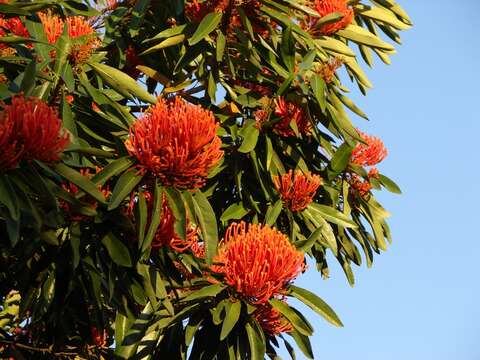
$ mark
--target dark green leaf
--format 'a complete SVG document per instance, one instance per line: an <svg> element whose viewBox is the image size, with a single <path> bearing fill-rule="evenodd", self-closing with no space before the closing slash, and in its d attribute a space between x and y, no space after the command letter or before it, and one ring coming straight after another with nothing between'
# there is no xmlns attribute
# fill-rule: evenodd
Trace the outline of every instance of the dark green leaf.
<svg viewBox="0 0 480 360"><path fill-rule="evenodd" d="M121 203L132 191L138 184L142 180L143 176L138 174L136 174L135 170L129 170L124 173L118 180L113 190L108 207L108 211L117 208Z"/></svg>
<svg viewBox="0 0 480 360"><path fill-rule="evenodd" d="M109 254L112 259L116 264L127 267L132 267L132 262L128 248L112 233L110 232L101 240L102 244L106 247Z"/></svg>
<svg viewBox="0 0 480 360"><path fill-rule="evenodd" d="M216 253L217 249L218 239L218 232L216 218L215 214L208 200L202 192L198 190L192 198L193 200L195 210L195 214L202 231L203 239L205 243L206 255L206 261L211 264L212 259Z"/></svg>
<svg viewBox="0 0 480 360"><path fill-rule="evenodd" d="M104 195L90 179L62 163L58 163L54 168L57 173L79 187L80 188L101 203L104 204L106 203Z"/></svg>
<svg viewBox="0 0 480 360"><path fill-rule="evenodd" d="M226 313L225 318L223 322L220 336L220 340L224 340L228 335L231 331L237 322L240 316L242 303L239 300L234 302L229 302L226 307Z"/></svg>

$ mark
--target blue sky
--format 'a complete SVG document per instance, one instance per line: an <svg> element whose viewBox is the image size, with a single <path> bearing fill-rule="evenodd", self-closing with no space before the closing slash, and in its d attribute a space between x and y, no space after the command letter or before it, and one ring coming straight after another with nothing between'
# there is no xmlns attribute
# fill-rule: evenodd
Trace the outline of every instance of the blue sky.
<svg viewBox="0 0 480 360"><path fill-rule="evenodd" d="M381 172L393 178L401 185L404 195L378 194L378 198L392 214L390 221L395 242L387 252L376 258L372 269L356 269L356 287L350 288L340 268L331 260L331 278L325 282L313 270L299 279L298 284L314 290L336 310L346 327L340 329L333 327L311 312L305 311L316 330L312 340L316 359L333 360L357 359L362 360L480 360L480 285L479 276L480 236L475 226L480 223L477 207L479 203L480 167L477 163L480 139L480 96L477 88L480 83L480 0L398 0L409 13L415 24L413 29L403 34L404 45L399 48L391 66L385 66L379 61L369 74L374 86L366 98L357 93L352 97L370 117L370 122L355 118L356 125L368 132L381 137L391 153L381 166Z"/></svg>

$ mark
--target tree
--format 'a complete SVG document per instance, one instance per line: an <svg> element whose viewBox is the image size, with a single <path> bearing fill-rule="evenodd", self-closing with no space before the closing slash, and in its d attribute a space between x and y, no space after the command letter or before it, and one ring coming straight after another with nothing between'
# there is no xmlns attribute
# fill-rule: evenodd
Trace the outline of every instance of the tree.
<svg viewBox="0 0 480 360"><path fill-rule="evenodd" d="M381 140L354 128L348 113L368 118L350 99L338 73L343 70L364 94L371 85L359 64L359 54L370 67L375 53L387 65L395 49L381 38L381 33L399 44L398 32L412 26L407 14L392 0L351 1L341 0L127 0L96 3L77 0L4 2L0 3L0 107L0 350L4 356L20 359L77 358L254 359L273 358L282 343L294 357L293 343L309 358L313 358L309 337L314 331L305 316L289 304L289 298L297 298L334 325L343 326L333 309L312 292L292 284L307 268L328 277L328 259L339 261L351 286L355 282L351 264L372 266L373 254L385 250L391 238L386 219L388 214L374 198L373 190L400 191L397 185L375 167L388 154Z"/></svg>

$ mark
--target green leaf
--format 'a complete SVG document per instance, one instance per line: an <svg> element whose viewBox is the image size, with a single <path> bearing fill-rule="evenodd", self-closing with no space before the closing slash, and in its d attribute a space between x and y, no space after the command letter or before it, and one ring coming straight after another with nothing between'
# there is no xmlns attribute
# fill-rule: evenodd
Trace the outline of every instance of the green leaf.
<svg viewBox="0 0 480 360"><path fill-rule="evenodd" d="M26 67L23 76L22 82L20 87L23 92L25 97L28 98L30 95L35 86L36 78L36 64L37 64L36 60L32 60Z"/></svg>
<svg viewBox="0 0 480 360"><path fill-rule="evenodd" d="M217 31L216 50L216 58L217 62L221 62L223 59L226 42L226 39L224 35L221 31Z"/></svg>
<svg viewBox="0 0 480 360"><path fill-rule="evenodd" d="M175 219L174 227L177 234L182 239L186 239L186 229L187 225L186 216L186 211L184 201L181 193L177 190L173 188L166 188L165 193L167 197L169 207Z"/></svg>
<svg viewBox="0 0 480 360"><path fill-rule="evenodd" d="M294 329L288 333L295 341L298 347L308 359L314 359L314 357L310 341L308 337L300 333L296 330Z"/></svg>
<svg viewBox="0 0 480 360"><path fill-rule="evenodd" d="M154 200L153 209L151 217L150 224L147 234L144 240L141 244L141 248L142 254L149 248L157 230L161 219L162 213L163 193L163 189L160 184L156 182L154 194Z"/></svg>
<svg viewBox="0 0 480 360"><path fill-rule="evenodd" d="M228 335L231 331L237 322L240 316L242 304L239 300L234 302L228 302L225 309L226 313L225 318L223 322L220 336L220 340L224 340Z"/></svg>
<svg viewBox="0 0 480 360"><path fill-rule="evenodd" d="M193 46L202 40L218 26L222 18L222 13L212 12L214 13L210 13L204 17L195 32L189 40L189 44Z"/></svg>
<svg viewBox="0 0 480 360"><path fill-rule="evenodd" d="M140 55L146 55L166 48L169 47L180 44L184 41L185 37L184 33L179 35L173 36L164 40L158 44L149 48L141 53Z"/></svg>
<svg viewBox="0 0 480 360"><path fill-rule="evenodd" d="M313 215L318 214L328 221L335 224L345 227L350 228L358 228L357 224L344 214L333 208L332 207L316 203L311 203L307 208L312 211Z"/></svg>
<svg viewBox="0 0 480 360"><path fill-rule="evenodd" d="M307 336L311 336L313 333L311 326L307 323L286 303L280 300L272 299L268 302L285 317L300 333Z"/></svg>
<svg viewBox="0 0 480 360"><path fill-rule="evenodd" d="M379 178L379 180L384 187L389 191L396 194L402 194L402 192L399 186L392 180L386 176L384 175L380 175Z"/></svg>
<svg viewBox="0 0 480 360"><path fill-rule="evenodd" d="M0 175L0 202L9 210L10 216L13 221L17 221L20 219L20 215L19 202L17 196L13 187L7 175Z"/></svg>
<svg viewBox="0 0 480 360"><path fill-rule="evenodd" d="M254 149L258 141L259 131L254 120L248 119L240 130L239 134L242 138L242 143L238 150L239 152L244 153L248 153Z"/></svg>
<svg viewBox="0 0 480 360"><path fill-rule="evenodd" d="M62 163L58 163L53 169L61 176L65 178L72 183L76 185L91 196L104 205L106 202L104 195L90 179Z"/></svg>
<svg viewBox="0 0 480 360"><path fill-rule="evenodd" d="M246 214L248 214L249 210L244 207L242 203L234 203L229 206L223 213L220 218L220 221L225 222L232 219L238 220L243 218Z"/></svg>
<svg viewBox="0 0 480 360"><path fill-rule="evenodd" d="M325 111L326 107L326 97L325 92L326 86L325 82L320 75L314 75L310 80L310 85L314 95L317 101L323 112Z"/></svg>
<svg viewBox="0 0 480 360"><path fill-rule="evenodd" d="M127 171L121 175L116 184L113 190L108 207L108 211L117 208L126 197L127 197L143 178L143 175L138 175L134 169Z"/></svg>
<svg viewBox="0 0 480 360"><path fill-rule="evenodd" d="M186 302L202 298L209 297L213 297L219 294L226 286L220 283L217 284L209 285L202 288L196 291L195 291L182 300Z"/></svg>
<svg viewBox="0 0 480 360"><path fill-rule="evenodd" d="M294 39L292 35L292 29L290 26L284 30L282 36L282 40L280 48L280 52L283 62L289 71L293 72L295 65L295 43Z"/></svg>
<svg viewBox="0 0 480 360"><path fill-rule="evenodd" d="M106 166L98 173L92 177L91 181L96 184L101 185L105 184L106 181L112 177L126 170L134 165L135 161L131 157L127 156L128 157L123 157L113 161Z"/></svg>
<svg viewBox="0 0 480 360"><path fill-rule="evenodd" d="M319 297L313 293L305 289L292 285L289 286L290 294L292 295L309 307L321 316L326 320L332 324L338 327L343 327L343 324L332 308Z"/></svg>
<svg viewBox="0 0 480 360"><path fill-rule="evenodd" d="M106 248L111 258L116 264L127 267L132 267L132 262L128 248L112 233L110 231L101 241Z"/></svg>
<svg viewBox="0 0 480 360"><path fill-rule="evenodd" d="M266 348L265 339L263 332L260 327L256 321L252 321L245 324L245 329L247 334L248 340L250 347L250 360L263 360L266 352Z"/></svg>
<svg viewBox="0 0 480 360"><path fill-rule="evenodd" d="M265 224L269 226L273 226L281 212L283 207L283 203L281 199L278 199L273 206L271 204L268 208L265 217Z"/></svg>
<svg viewBox="0 0 480 360"><path fill-rule="evenodd" d="M211 264L212 260L215 255L217 250L218 240L218 233L216 217L214 211L211 206L208 200L202 192L198 190L193 197L192 196L195 212L195 214L203 234L203 239L205 243L206 255L206 260L208 264Z"/></svg>
<svg viewBox="0 0 480 360"><path fill-rule="evenodd" d="M150 94L132 78L123 72L117 69L104 64L96 63L89 62L88 64L103 80L109 84L112 88L128 98L132 98L134 96L143 101L153 104L156 102L156 98Z"/></svg>
<svg viewBox="0 0 480 360"><path fill-rule="evenodd" d="M361 27L356 25L351 24L344 29L337 31L337 35L345 38L354 42L372 47L391 51L395 50L393 46L387 43L367 30Z"/></svg>
<svg viewBox="0 0 480 360"><path fill-rule="evenodd" d="M330 167L334 172L334 176L338 175L341 172L345 170L348 165L350 161L352 150L353 152L353 147L349 145L349 144L345 142L340 146L334 154L330 162Z"/></svg>

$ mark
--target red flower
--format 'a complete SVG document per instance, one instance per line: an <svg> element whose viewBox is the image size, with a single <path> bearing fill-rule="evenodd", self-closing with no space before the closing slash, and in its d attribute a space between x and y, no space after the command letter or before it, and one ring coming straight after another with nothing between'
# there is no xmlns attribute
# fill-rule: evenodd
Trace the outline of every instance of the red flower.
<svg viewBox="0 0 480 360"><path fill-rule="evenodd" d="M103 331L101 335L97 327L91 325L90 330L92 338L92 339L95 345L98 346L102 347L107 345L107 333L105 329Z"/></svg>
<svg viewBox="0 0 480 360"><path fill-rule="evenodd" d="M358 144L353 151L351 157L351 163L362 166L372 166L377 164L384 160L388 153L388 152L383 143L379 138L367 135L363 133L357 129L357 131L360 136L365 142L365 144L361 143Z"/></svg>
<svg viewBox="0 0 480 360"><path fill-rule="evenodd" d="M285 332L289 332L293 330L291 323L278 311L268 304L266 304L258 307L253 314L253 316L259 323L263 329L268 335L273 336L279 335L281 333Z"/></svg>
<svg viewBox="0 0 480 360"><path fill-rule="evenodd" d="M73 62L77 64L85 62L91 55L96 48L100 45L100 41L98 40L96 31L93 28L83 17L77 16L69 16L66 20L68 35L73 39L74 39L86 36L86 39L83 44L74 45L70 53L70 56ZM55 44L63 32L65 21L50 12L44 12L38 14L43 25L49 43ZM54 52L50 55L54 56Z"/></svg>
<svg viewBox="0 0 480 360"><path fill-rule="evenodd" d="M274 179L274 183L277 190L280 193L284 206L295 212L304 210L312 201L318 188L322 183L322 179L317 175L308 174L304 175L301 171L296 171L294 175L291 169L290 171L282 176L276 176Z"/></svg>
<svg viewBox="0 0 480 360"><path fill-rule="evenodd" d="M307 135L311 135L312 126L305 113L303 109L295 103L286 101L283 97L280 97L274 101L276 105L275 114L281 119L273 125L273 131L278 134L286 137L296 135L290 125L293 120L296 123L299 133Z"/></svg>
<svg viewBox="0 0 480 360"><path fill-rule="evenodd" d="M226 231L225 236L220 245L214 261L217 265L212 266L212 271L224 275L224 281L242 296L255 304L264 304L273 296L282 293L286 286L304 270L304 255L291 244L286 236L277 230L266 226L242 223L232 223Z"/></svg>
<svg viewBox="0 0 480 360"><path fill-rule="evenodd" d="M163 195L162 202L162 211L161 220L151 245L152 248L157 248L167 246L178 252L183 252L189 248L195 243L197 242L197 228L187 223L187 235L185 240L180 238L180 236L174 230L175 218L171 210L168 206L168 203L165 195Z"/></svg>
<svg viewBox="0 0 480 360"><path fill-rule="evenodd" d="M0 171L5 171L16 167L18 163L21 159L28 160L39 160L45 162L56 162L60 160L60 154L70 142L70 138L69 133L62 128L61 121L56 111L41 100L33 98L27 100L22 96L17 96L12 99L11 105L5 105L3 111L0 115Z"/></svg>
<svg viewBox="0 0 480 360"><path fill-rule="evenodd" d="M353 9L348 4L346 0L314 0L313 9L317 11L320 17L320 18L312 17L308 17L307 24L307 28L313 33L319 32L325 35L330 35L348 26L353 21L354 13ZM343 14L342 19L330 24L321 25L319 29L315 28L319 19L334 13L339 13Z"/></svg>
<svg viewBox="0 0 480 360"><path fill-rule="evenodd" d="M160 100L140 119L133 124L130 130L130 137L125 143L129 153L137 158L141 168L148 171L160 180L163 185L189 189L199 188L203 186L210 170L216 165L223 155L223 151L220 150L221 142L220 138L216 136L218 126L212 113L198 106L189 104L177 97L171 101Z"/></svg>
<svg viewBox="0 0 480 360"><path fill-rule="evenodd" d="M8 32L9 33L17 36L30 38L30 34L22 22L19 17L5 18L0 14L0 37L8 36ZM7 56L14 55L16 51L14 48L10 47L6 44L0 42L0 56ZM33 47L30 43L27 47Z"/></svg>

